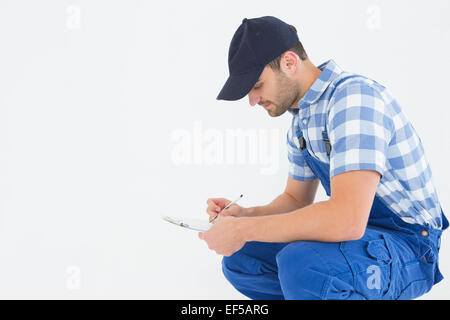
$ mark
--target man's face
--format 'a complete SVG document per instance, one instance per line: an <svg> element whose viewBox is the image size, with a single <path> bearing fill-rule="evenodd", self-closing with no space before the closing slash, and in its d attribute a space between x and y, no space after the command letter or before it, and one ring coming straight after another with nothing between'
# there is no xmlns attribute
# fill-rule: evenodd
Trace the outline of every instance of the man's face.
<svg viewBox="0 0 450 320"><path fill-rule="evenodd" d="M282 70L274 71L270 67L266 66L258 81L248 95L250 104L252 106L258 104L264 107L272 117L277 117L285 113L288 108L295 107L300 95L298 85L295 81L290 79Z"/></svg>

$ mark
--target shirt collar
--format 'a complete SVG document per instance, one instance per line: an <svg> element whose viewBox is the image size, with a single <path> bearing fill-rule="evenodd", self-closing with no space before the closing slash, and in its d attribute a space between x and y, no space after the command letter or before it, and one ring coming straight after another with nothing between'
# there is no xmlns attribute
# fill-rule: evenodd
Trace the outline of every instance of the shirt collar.
<svg viewBox="0 0 450 320"><path fill-rule="evenodd" d="M319 99L328 87L343 71L333 60L329 60L317 67L322 71L320 75L306 93L303 97L298 103L298 109L292 108L287 110L293 114L297 113L300 109L305 108L314 103Z"/></svg>

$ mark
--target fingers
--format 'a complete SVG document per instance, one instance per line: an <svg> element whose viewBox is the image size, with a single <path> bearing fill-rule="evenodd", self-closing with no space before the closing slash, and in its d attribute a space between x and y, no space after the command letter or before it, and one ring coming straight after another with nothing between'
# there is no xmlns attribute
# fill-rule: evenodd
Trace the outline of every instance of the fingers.
<svg viewBox="0 0 450 320"><path fill-rule="evenodd" d="M235 204L220 212L222 213L219 213L225 216L239 216L239 206Z"/></svg>
<svg viewBox="0 0 450 320"><path fill-rule="evenodd" d="M220 203L214 199L208 199L207 201L208 209L212 211L219 212L223 208L220 205Z"/></svg>
<svg viewBox="0 0 450 320"><path fill-rule="evenodd" d="M223 198L209 198L207 202L209 201L219 207L220 207L220 209L224 208L227 204L231 202L230 200Z"/></svg>
<svg viewBox="0 0 450 320"><path fill-rule="evenodd" d="M218 213L222 211L222 210L226 205L226 203L229 203L229 200L222 198L209 198L207 201L207 208L206 210L211 219L217 215Z"/></svg>
<svg viewBox="0 0 450 320"><path fill-rule="evenodd" d="M211 223L215 223L219 218L228 216L231 214L218 213L220 214L216 214L214 217L210 217L209 222Z"/></svg>
<svg viewBox="0 0 450 320"><path fill-rule="evenodd" d="M209 214L210 219L214 218L218 213L217 211L212 209L209 207L208 206L207 211L206 209L208 216Z"/></svg>
<svg viewBox="0 0 450 320"><path fill-rule="evenodd" d="M231 203L231 201L227 199L223 198L208 198L207 201L207 207L206 211L209 216L209 222L214 222L214 220L218 217L232 216L237 217L241 216L242 212L242 207L236 204L231 205L229 208L225 209L227 205Z"/></svg>

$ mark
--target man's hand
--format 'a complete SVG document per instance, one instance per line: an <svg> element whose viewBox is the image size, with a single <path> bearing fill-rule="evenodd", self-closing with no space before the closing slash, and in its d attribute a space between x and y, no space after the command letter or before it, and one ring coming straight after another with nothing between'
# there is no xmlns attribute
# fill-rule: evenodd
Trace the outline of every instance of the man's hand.
<svg viewBox="0 0 450 320"><path fill-rule="evenodd" d="M210 249L216 251L216 253L221 255L228 256L239 250L243 247L246 242L243 237L241 231L239 227L239 219L231 216L227 216L225 217L218 217L214 222L212 226L208 231L199 233L199 238L205 241Z"/></svg>
<svg viewBox="0 0 450 320"><path fill-rule="evenodd" d="M234 204L226 210L223 210L226 206L232 201L224 198L211 198L207 200L207 207L206 211L208 214L210 220L214 218L220 211L219 217L230 216L239 217L246 216L246 209L236 204ZM224 211L220 212L221 210Z"/></svg>

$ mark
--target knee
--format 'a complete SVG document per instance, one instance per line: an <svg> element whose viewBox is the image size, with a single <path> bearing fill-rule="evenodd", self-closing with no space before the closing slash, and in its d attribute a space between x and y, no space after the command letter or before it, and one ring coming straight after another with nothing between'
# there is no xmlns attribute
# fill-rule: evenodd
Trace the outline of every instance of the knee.
<svg viewBox="0 0 450 320"><path fill-rule="evenodd" d="M334 272L330 269L329 265L333 261L328 261L325 256L327 250L323 250L320 243L304 241L297 241L285 247L276 257L279 270L279 277L284 296L288 299L305 299L309 300L318 299L345 299L353 292L350 283L351 279L351 273L349 274L350 278L346 281L339 279L334 276Z"/></svg>
<svg viewBox="0 0 450 320"><path fill-rule="evenodd" d="M318 255L313 247L314 243L305 241L297 241L292 243L284 248L277 254L276 259L279 270L282 274L285 272L289 274L301 272L305 269L314 269L317 267L324 268L323 264L324 262Z"/></svg>
<svg viewBox="0 0 450 320"><path fill-rule="evenodd" d="M224 256L222 259L222 267L225 271L226 270L238 271L238 259L240 258L235 255L237 254L234 254L230 256Z"/></svg>
<svg viewBox="0 0 450 320"><path fill-rule="evenodd" d="M248 278L259 273L257 269L257 262L252 258L248 256L242 251L239 251L230 256L224 256L222 260L222 272L225 277L233 286L237 288L241 286Z"/></svg>
<svg viewBox="0 0 450 320"><path fill-rule="evenodd" d="M287 244L275 243L251 242L247 242L241 249L230 256L223 258L222 263L223 269L241 273L256 275L257 274L276 272L276 266L275 255Z"/></svg>
<svg viewBox="0 0 450 320"><path fill-rule="evenodd" d="M321 290L318 277L321 274L314 274L319 271L326 277L328 273L326 269L311 247L310 243L302 241L297 241L287 246L282 250L279 253L276 258L279 272L278 274L283 291L286 297L290 297L294 299L317 299L321 299Z"/></svg>
<svg viewBox="0 0 450 320"><path fill-rule="evenodd" d="M251 274L257 273L257 270L255 270L256 264L256 260L247 255L241 250L236 252L230 256L224 256L222 260L222 268L224 272L233 272Z"/></svg>

